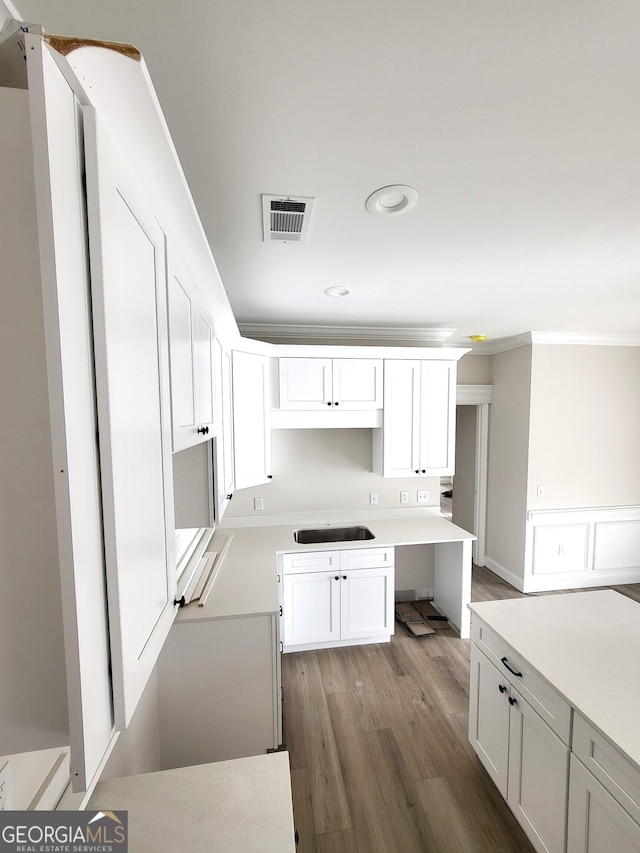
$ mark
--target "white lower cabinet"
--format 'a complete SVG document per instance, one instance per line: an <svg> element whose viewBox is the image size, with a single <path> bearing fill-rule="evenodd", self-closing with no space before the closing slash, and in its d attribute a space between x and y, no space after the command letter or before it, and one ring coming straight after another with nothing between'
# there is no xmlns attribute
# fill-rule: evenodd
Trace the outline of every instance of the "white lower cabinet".
<svg viewBox="0 0 640 853"><path fill-rule="evenodd" d="M277 748L282 741L280 647L277 614L212 619L202 618L192 621L177 621L171 630L158 663L158 697L160 712L161 758L162 769L233 759L261 753Z"/></svg>
<svg viewBox="0 0 640 853"><path fill-rule="evenodd" d="M394 580L393 549L360 549L326 552L312 552L282 556L283 643L285 652L344 645L388 641L393 631Z"/></svg>
<svg viewBox="0 0 640 853"><path fill-rule="evenodd" d="M565 849L569 747L535 711L511 681L523 677L499 670L475 644L471 653L469 738L484 766L537 850L559 853Z"/></svg>
<svg viewBox="0 0 640 853"><path fill-rule="evenodd" d="M579 713L574 715L569 798L568 847L570 853L628 853L640 851L640 771L625 758L614 745L588 723Z"/></svg>

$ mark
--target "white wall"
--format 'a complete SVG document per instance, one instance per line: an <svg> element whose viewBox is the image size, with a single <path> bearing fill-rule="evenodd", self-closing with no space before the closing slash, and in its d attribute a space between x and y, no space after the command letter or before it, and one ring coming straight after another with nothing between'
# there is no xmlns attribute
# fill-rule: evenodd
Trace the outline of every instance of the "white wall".
<svg viewBox="0 0 640 853"><path fill-rule="evenodd" d="M469 405L458 405L456 409L456 456L455 473L453 485L452 522L470 532L475 533L474 526L475 491L476 445L476 434L477 406Z"/></svg>
<svg viewBox="0 0 640 853"><path fill-rule="evenodd" d="M273 479L270 484L235 492L225 516L227 520L240 516L254 516L283 515L300 512L366 510L371 511L395 508L417 507L417 493L419 489L429 491L429 503L419 505L439 508L439 478L419 478L389 479L380 477L372 472L372 429L341 429L305 430L272 430L272 461ZM254 497L264 497L264 511L256 512L253 508ZM370 492L378 492L379 500L377 508L369 505ZM409 504L400 505L400 493L403 489L409 492Z"/></svg>
<svg viewBox="0 0 640 853"><path fill-rule="evenodd" d="M518 578L524 577L524 558L529 439L529 422L532 346L524 346L494 355L492 359L492 374L493 392L490 410L487 497L486 563L490 568L502 569L507 577L511 574Z"/></svg>
<svg viewBox="0 0 640 853"><path fill-rule="evenodd" d="M528 504L529 510L636 505L640 504L640 347L534 345L532 356ZM544 497L536 497L537 485L544 485Z"/></svg>
<svg viewBox="0 0 640 853"><path fill-rule="evenodd" d="M479 355L472 353L464 355L458 362L457 379L457 384L462 385L481 384L491 384L492 380L492 358L488 356Z"/></svg>

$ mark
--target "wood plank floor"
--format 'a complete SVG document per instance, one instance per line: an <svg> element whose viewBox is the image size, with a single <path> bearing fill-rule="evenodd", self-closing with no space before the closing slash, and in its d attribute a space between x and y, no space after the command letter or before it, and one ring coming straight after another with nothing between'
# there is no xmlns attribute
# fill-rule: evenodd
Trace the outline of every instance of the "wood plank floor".
<svg viewBox="0 0 640 853"><path fill-rule="evenodd" d="M284 747L290 754L295 826L299 834L299 853L490 853L534 850L486 773L467 740L470 641L461 639L443 623L434 622L436 633L421 639L411 638L399 624L391 643L286 654L281 657L284 695ZM518 597L522 595L488 570L474 566L472 596L475 601ZM640 602L640 584L616 588Z"/></svg>

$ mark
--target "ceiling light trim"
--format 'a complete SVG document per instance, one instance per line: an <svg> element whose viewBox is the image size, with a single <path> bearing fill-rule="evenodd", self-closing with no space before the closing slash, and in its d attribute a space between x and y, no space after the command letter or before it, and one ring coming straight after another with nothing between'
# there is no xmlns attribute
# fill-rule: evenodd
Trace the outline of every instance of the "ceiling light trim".
<svg viewBox="0 0 640 853"><path fill-rule="evenodd" d="M418 193L414 188L407 185L388 185L377 190L368 197L366 201L366 208L368 212L374 215L385 216L395 216L403 214L409 211L417 204L418 198Z"/></svg>

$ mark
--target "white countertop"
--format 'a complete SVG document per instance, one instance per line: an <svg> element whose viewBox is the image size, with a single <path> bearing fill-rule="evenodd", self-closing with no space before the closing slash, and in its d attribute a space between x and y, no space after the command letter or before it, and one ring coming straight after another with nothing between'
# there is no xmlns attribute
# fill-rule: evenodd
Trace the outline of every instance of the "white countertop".
<svg viewBox="0 0 640 853"><path fill-rule="evenodd" d="M236 850L245 853L294 853L295 847L288 752L281 752L109 780L98 784L87 806L90 810L128 810L128 847L130 853L184 853L229 853Z"/></svg>
<svg viewBox="0 0 640 853"><path fill-rule="evenodd" d="M231 536L231 541L216 576L212 591L204 607L192 604L180 610L176 621L183 622L209 618L226 618L243 615L259 615L279 612L277 580L277 555L283 553L337 550L455 542L476 539L473 535L440 516L425 516L389 518L370 516L364 518L359 514L356 521L336 521L329 524L305 522L286 524L233 527L231 522L221 525L216 531L208 547L208 551L216 551L225 537ZM341 527L351 523L364 524L374 535L375 539L333 543L299 545L294 540L294 531L302 528Z"/></svg>
<svg viewBox="0 0 640 853"><path fill-rule="evenodd" d="M475 603L469 608L527 661L587 720L622 751L640 770L640 604L613 590L604 590Z"/></svg>

